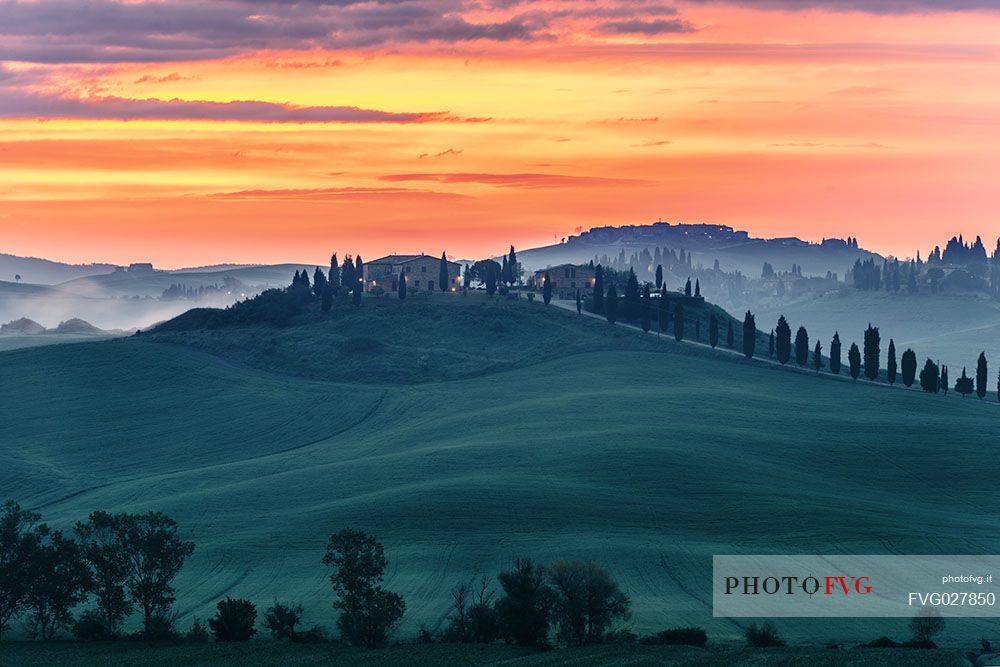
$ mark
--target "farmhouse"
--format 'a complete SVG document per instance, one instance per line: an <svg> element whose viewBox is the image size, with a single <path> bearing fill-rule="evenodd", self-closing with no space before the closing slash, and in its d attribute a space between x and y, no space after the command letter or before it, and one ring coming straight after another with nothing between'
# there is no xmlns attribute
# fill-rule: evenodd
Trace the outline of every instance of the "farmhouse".
<svg viewBox="0 0 1000 667"><path fill-rule="evenodd" d="M398 290L400 274L406 276L408 291L432 291L439 290L440 258L422 254L417 255L389 255L364 264L364 291L371 291L379 288L385 291L394 291ZM458 290L461 286L461 265L455 262L448 261L448 290Z"/></svg>
<svg viewBox="0 0 1000 667"><path fill-rule="evenodd" d="M594 287L595 273L594 268L588 265L563 264L535 272L532 283L534 288L540 291L543 287L544 276L547 271L552 282L552 290L555 298L568 300L575 299L578 289L583 297Z"/></svg>

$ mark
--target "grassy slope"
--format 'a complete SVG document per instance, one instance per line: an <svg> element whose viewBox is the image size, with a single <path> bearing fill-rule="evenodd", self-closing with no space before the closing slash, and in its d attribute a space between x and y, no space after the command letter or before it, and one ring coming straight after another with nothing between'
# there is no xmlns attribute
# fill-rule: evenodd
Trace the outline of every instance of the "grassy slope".
<svg viewBox="0 0 1000 667"><path fill-rule="evenodd" d="M967 296L887 294L883 291L875 293L851 290L843 294L834 293L758 310L757 319L760 329L769 329L783 313L795 330L800 325L805 325L811 336L820 336L826 351L834 332L839 330L844 346L844 355L852 340L862 344L864 330L869 322L881 328L883 354L890 338L894 338L899 354L908 347L913 347L921 364L928 357L939 360L951 366L953 378L960 375L962 366L968 366L971 375L980 351L984 351L989 359L1000 363L1000 304ZM990 379L990 388L995 388L995 370Z"/></svg>
<svg viewBox="0 0 1000 667"><path fill-rule="evenodd" d="M268 343L261 333L234 332L233 339L191 336L195 347L212 347L216 355L149 337L4 353L0 421L5 431L0 457L0 488L62 526L96 508L167 511L199 546L178 582L181 614L208 616L215 601L229 593L267 604L276 597L303 601L309 623L331 624L330 596L319 560L328 534L347 525L369 529L386 544L390 561L389 584L408 599L403 635L440 623L452 585L478 571L492 574L518 556L593 559L610 567L634 601L633 627L642 632L682 623L704 625L715 639L739 636L738 622L711 618L709 579L712 553L928 553L997 552L998 501L990 486L1000 472L994 444L1000 434L1000 415L991 404L826 380L723 357L706 350L639 336L536 304L509 305L504 325L516 340L472 350L463 324L470 314L450 304L432 338L481 366L466 379L410 385L350 384L297 377L298 366L264 369L249 348ZM853 641L884 633L906 635L906 620L785 621L779 626L793 640ZM390 378L412 349L351 362L351 375L366 367L364 379ZM996 631L992 622L949 622L950 637L965 641ZM337 355L338 338L360 324L345 316L329 326L328 355ZM421 329L420 303L384 303ZM590 342L583 349L600 349L599 340L632 350L582 352L574 337ZM269 331L284 345L300 344L294 329ZM537 337L529 327L551 320L558 335ZM234 363L245 352L253 365Z"/></svg>
<svg viewBox="0 0 1000 667"><path fill-rule="evenodd" d="M114 296L160 296L170 285L179 283L189 287L222 285L228 276L249 285L258 285L287 286L294 272L304 268L312 274L313 267L295 264L283 264L279 265L226 269L214 271L172 273L164 271L146 272L118 272L74 279L58 285L59 289L84 296L104 298Z"/></svg>
<svg viewBox="0 0 1000 667"><path fill-rule="evenodd" d="M568 649L545 653L534 653L510 646L417 645L370 651L324 646L305 646L274 642L253 642L249 644L200 644L151 648L138 644L86 645L63 643L0 644L0 658L7 667L47 667L54 664L70 667L98 664L113 667L141 664L151 667L180 667L203 664L271 667L276 664L305 666L318 665L357 667L444 665L454 666L503 665L514 667L547 667L573 665L581 667L613 667L626 664L636 667L755 667L766 664L770 667L892 667L903 664L909 667L958 667L965 664L953 651L792 649L720 650L683 647L601 646Z"/></svg>

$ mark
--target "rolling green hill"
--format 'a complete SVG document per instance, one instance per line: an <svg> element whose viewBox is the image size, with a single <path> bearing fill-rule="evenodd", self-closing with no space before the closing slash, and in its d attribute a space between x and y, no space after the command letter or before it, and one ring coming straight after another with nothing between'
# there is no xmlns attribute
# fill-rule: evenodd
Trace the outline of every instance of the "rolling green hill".
<svg viewBox="0 0 1000 667"><path fill-rule="evenodd" d="M738 621L711 618L711 555L718 553L996 553L1000 503L991 487L999 472L1000 412L995 404L825 379L625 330L537 303L488 304L441 295L433 301L368 300L359 311L337 307L329 317L311 311L289 327L227 327L204 331L168 331L119 340L0 354L0 489L62 526L95 509L162 510L175 517L198 547L177 582L182 623L210 615L214 602L229 593L267 604L276 598L302 601L309 623L332 625L331 595L320 559L328 535L344 526L362 527L380 537L390 558L389 585L404 594L408 606L401 636L441 623L453 585L477 572L493 574L517 557L592 559L609 567L633 600L632 628L642 632L688 624L705 626L713 640L735 640L742 630ZM790 640L821 643L863 641L881 634L907 635L906 619L778 621ZM945 641L969 643L997 632L992 621L949 621Z"/></svg>
<svg viewBox="0 0 1000 667"><path fill-rule="evenodd" d="M182 284L187 287L222 285L227 278L239 281L248 286L266 285L283 287L287 285L294 272L304 268L312 274L313 266L293 264L224 268L216 270L174 272L168 271L122 271L73 279L59 285L59 289L78 295L96 298L145 296L158 297L173 284Z"/></svg>

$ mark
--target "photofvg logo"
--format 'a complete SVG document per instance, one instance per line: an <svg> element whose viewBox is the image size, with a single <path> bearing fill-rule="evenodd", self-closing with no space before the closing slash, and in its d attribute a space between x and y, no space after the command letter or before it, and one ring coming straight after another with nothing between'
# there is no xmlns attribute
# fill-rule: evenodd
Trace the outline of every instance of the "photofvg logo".
<svg viewBox="0 0 1000 667"><path fill-rule="evenodd" d="M718 617L911 617L925 607L948 616L1000 616L993 573L1000 573L1000 556L892 556L870 555L834 556L810 555L713 556L713 614Z"/></svg>
<svg viewBox="0 0 1000 667"><path fill-rule="evenodd" d="M729 576L725 582L725 595L789 595L804 594L809 596L822 595L868 595L873 591L869 576L826 575L822 577L810 576Z"/></svg>

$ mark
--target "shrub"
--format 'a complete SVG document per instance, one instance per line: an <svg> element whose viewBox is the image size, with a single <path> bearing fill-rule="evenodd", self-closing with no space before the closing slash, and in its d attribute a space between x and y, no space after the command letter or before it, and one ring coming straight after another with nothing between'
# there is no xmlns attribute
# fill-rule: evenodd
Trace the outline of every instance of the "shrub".
<svg viewBox="0 0 1000 667"><path fill-rule="evenodd" d="M886 636L882 636L870 642L860 645L864 648L899 648L903 645Z"/></svg>
<svg viewBox="0 0 1000 667"><path fill-rule="evenodd" d="M517 559L512 570L500 573L498 579L505 595L498 601L496 607L502 634L507 641L523 646L543 646L547 644L548 634L554 592L545 583L545 568L529 559Z"/></svg>
<svg viewBox="0 0 1000 667"><path fill-rule="evenodd" d="M196 616L193 621L191 629L188 632L185 637L186 640L192 642L207 642L209 639L209 634L203 622Z"/></svg>
<svg viewBox="0 0 1000 667"><path fill-rule="evenodd" d="M760 625L752 624L746 628L745 635L747 646L752 647L778 647L785 646L786 642L781 638L776 627L769 620Z"/></svg>
<svg viewBox="0 0 1000 667"><path fill-rule="evenodd" d="M176 629L176 614L168 612L170 610L159 610L154 612L150 616L149 621L145 628L137 633L138 638L150 642L155 642L170 641L178 639L179 635Z"/></svg>
<svg viewBox="0 0 1000 667"><path fill-rule="evenodd" d="M104 641L112 639L113 635L107 627L102 614L97 610L86 610L81 614L72 627L72 634L77 640L84 641Z"/></svg>
<svg viewBox="0 0 1000 667"><path fill-rule="evenodd" d="M708 638L705 630L699 627L689 627L685 628L676 628L668 629L642 639L641 643L648 645L681 645L703 647L707 644Z"/></svg>
<svg viewBox="0 0 1000 667"><path fill-rule="evenodd" d="M228 597L218 603L216 616L208 620L209 627L218 641L226 642L233 641L247 641L257 632L254 626L256 621L257 613L255 605L247 599L233 599Z"/></svg>
<svg viewBox="0 0 1000 667"><path fill-rule="evenodd" d="M932 640L934 636L943 631L945 624L944 619L932 608L926 608L917 613L911 620L910 626L914 640L909 643L916 647L922 647L933 648L934 644Z"/></svg>
<svg viewBox="0 0 1000 667"><path fill-rule="evenodd" d="M295 628L301 621L303 610L301 605L294 606L281 604L277 602L265 611L263 624L265 628L269 630L274 639L293 639L296 634Z"/></svg>
<svg viewBox="0 0 1000 667"><path fill-rule="evenodd" d="M311 644L320 643L326 641L326 633L323 627L317 625L303 632L297 632L290 638L294 643Z"/></svg>

